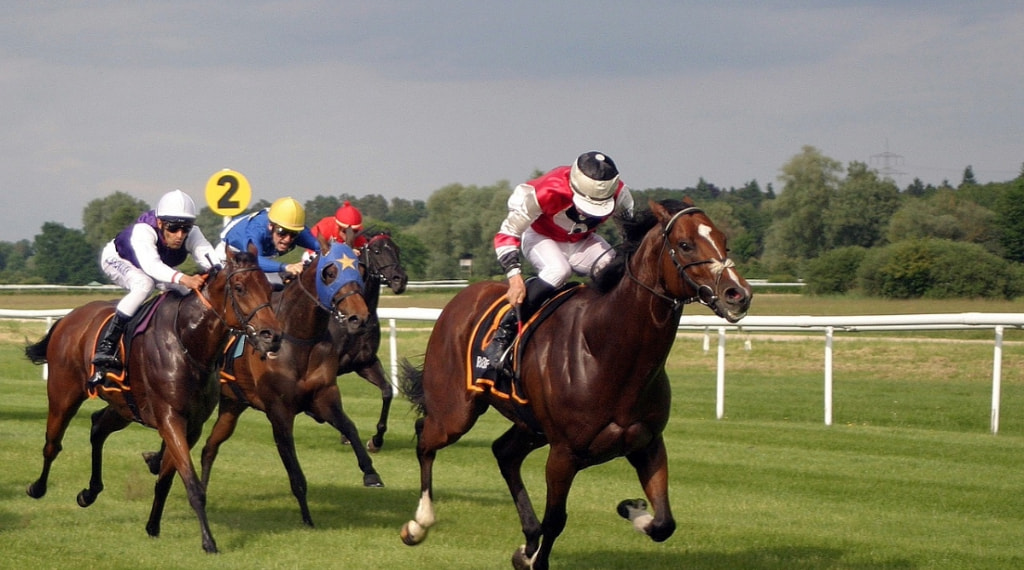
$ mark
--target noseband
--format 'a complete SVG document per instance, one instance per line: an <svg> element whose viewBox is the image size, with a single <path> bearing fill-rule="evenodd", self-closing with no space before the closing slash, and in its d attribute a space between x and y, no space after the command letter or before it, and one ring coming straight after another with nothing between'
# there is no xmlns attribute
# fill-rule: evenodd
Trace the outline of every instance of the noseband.
<svg viewBox="0 0 1024 570"><path fill-rule="evenodd" d="M234 290L230 286L231 279L238 274L253 271L262 271L257 267L247 267L245 268L235 269L227 275L225 288L226 292L226 303L230 302L232 310L241 328L232 327L223 316L221 312L214 311L223 324L231 331L235 333L242 332L254 342L257 340L257 332L249 323L259 311L265 308L273 311L270 301L261 304L254 308L248 315L244 315L234 294ZM202 291L197 291L197 295L205 306L209 309L213 310L212 304Z"/></svg>
<svg viewBox="0 0 1024 570"><path fill-rule="evenodd" d="M679 299L668 296L641 282L632 273L627 259L626 272L633 281L656 296L670 303L674 311L680 311L683 305L698 302L710 308L715 314L722 315L718 307L719 298L712 287L696 283L686 270L692 267L705 264L710 264L712 273L716 274L715 287L717 287L724 272L735 265L731 259L716 259L712 258L685 263L681 263L676 247L670 242L669 235L675 223L681 216L694 214L705 213L698 207L688 207L674 214L664 226L661 232L663 252L667 249L677 273L691 289L695 291L694 295L683 299Z"/></svg>

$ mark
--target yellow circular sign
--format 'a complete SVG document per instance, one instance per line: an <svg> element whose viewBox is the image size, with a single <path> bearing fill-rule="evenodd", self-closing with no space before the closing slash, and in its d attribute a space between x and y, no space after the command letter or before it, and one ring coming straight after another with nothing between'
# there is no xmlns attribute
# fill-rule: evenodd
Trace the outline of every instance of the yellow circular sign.
<svg viewBox="0 0 1024 570"><path fill-rule="evenodd" d="M248 181L241 173L229 169L225 169L213 174L207 182L205 192L207 203L214 213L224 216L233 216L241 213L247 208L252 197L251 188Z"/></svg>

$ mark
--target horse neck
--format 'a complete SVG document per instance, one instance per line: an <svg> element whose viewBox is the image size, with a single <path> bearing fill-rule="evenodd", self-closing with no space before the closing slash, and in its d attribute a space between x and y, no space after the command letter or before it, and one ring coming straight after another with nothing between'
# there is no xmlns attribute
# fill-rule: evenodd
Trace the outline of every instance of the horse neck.
<svg viewBox="0 0 1024 570"><path fill-rule="evenodd" d="M367 270L364 279L363 298L371 314L375 314L379 304L381 284L381 280L378 273Z"/></svg>
<svg viewBox="0 0 1024 570"><path fill-rule="evenodd" d="M617 329L627 328L638 331L650 342L657 337L670 346L674 341L683 307L672 302L662 285L662 265L663 245L656 230L651 231L640 246L626 262L627 269L621 280L606 296L602 303L611 324ZM632 318L622 319L624 313L630 314Z"/></svg>
<svg viewBox="0 0 1024 570"><path fill-rule="evenodd" d="M219 354L230 330L221 312L227 308L227 300L221 300L222 306L217 306L213 300L209 300L210 305L207 305L204 298L200 298L209 288L205 288L202 292L195 292L181 298L176 309L175 320L176 331L182 344L191 358L203 364L211 363Z"/></svg>
<svg viewBox="0 0 1024 570"><path fill-rule="evenodd" d="M312 265L303 271L295 281L286 286L281 295L281 301L275 312L285 334L298 338L305 339L313 338L323 333L327 329L328 312L321 308L316 297L316 268Z"/></svg>

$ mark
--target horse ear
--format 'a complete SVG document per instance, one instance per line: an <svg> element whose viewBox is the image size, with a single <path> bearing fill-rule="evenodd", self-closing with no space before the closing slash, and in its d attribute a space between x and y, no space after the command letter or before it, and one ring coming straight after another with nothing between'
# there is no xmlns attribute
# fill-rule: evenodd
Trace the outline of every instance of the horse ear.
<svg viewBox="0 0 1024 570"><path fill-rule="evenodd" d="M687 195L686 197L685 195L682 201L683 203L686 207L693 207L696 205L695 204L691 197Z"/></svg>
<svg viewBox="0 0 1024 570"><path fill-rule="evenodd" d="M350 247L354 247L355 233L353 229L349 227L345 229L346 242Z"/></svg>
<svg viewBox="0 0 1024 570"><path fill-rule="evenodd" d="M330 243L326 237L322 235L318 235L317 239L320 245L321 255L326 256L330 249Z"/></svg>
<svg viewBox="0 0 1024 570"><path fill-rule="evenodd" d="M665 208L661 204L656 202L652 200L649 200L649 208L655 215L659 220L665 221L671 217Z"/></svg>

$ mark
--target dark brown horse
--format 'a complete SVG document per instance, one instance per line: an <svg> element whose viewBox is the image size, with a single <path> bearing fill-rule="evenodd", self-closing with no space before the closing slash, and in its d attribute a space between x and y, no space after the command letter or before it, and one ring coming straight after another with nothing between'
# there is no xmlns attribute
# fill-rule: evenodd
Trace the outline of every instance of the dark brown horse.
<svg viewBox="0 0 1024 570"><path fill-rule="evenodd" d="M401 264L399 248L388 232L367 232L368 241L361 251L360 261L365 280L364 295L370 314L365 334L350 335L346 347L339 356L338 375L354 372L374 385L382 392L382 406L375 433L366 444L371 452L379 451L383 446L389 412L393 397L393 387L386 376L378 354L381 338L380 324L377 314L382 283L386 283L395 295L402 294L406 289L408 277ZM331 323L331 335L346 335L337 323ZM348 438L343 434L342 441L348 443Z"/></svg>
<svg viewBox="0 0 1024 570"><path fill-rule="evenodd" d="M370 314L362 297L363 285L355 252L345 244L324 245L320 257L305 267L301 274L274 296L275 311L283 329L283 342L275 361L264 361L250 347L232 363L230 374L235 380L222 386L217 419L203 448L201 458L203 483L208 484L220 446L233 434L241 414L250 407L263 411L270 422L278 451L289 477L292 491L298 501L304 524L313 525L307 502L307 482L297 457L294 439L294 418L301 413L306 413L320 423L327 422L353 441L359 441L357 428L342 408L336 377L339 354L349 349L350 339L364 336ZM366 449L360 446L352 446L367 487L379 487L383 484ZM163 452L143 455L152 470L158 464ZM336 284L334 292L322 290L325 282ZM329 324L342 332L338 336L329 332Z"/></svg>
<svg viewBox="0 0 1024 570"><path fill-rule="evenodd" d="M423 415L416 423L418 457L421 473L421 493L415 517L404 525L400 536L408 546L422 542L435 521L432 470L437 451L459 440L491 405L513 423L491 448L518 510L526 544L513 554L514 567L547 569L552 546L567 522L566 501L572 482L580 470L624 455L635 469L644 492L655 512L652 517L642 500L622 502L619 512L655 541L665 541L676 529L668 499L667 457L662 432L669 416L670 388L664 365L674 341L683 305L698 301L733 323L744 317L751 301L751 290L728 258L724 234L691 202L663 201L632 220L621 220L625 234L624 248L590 286L584 286L534 329L532 338L521 351L521 393L528 401L526 410L514 409L518 404L489 392L467 388L466 365L471 333L483 312L505 295L508 286L493 281L473 284L455 296L442 312L429 339L422 372L406 364L401 386ZM529 453L545 445L551 445L546 466L547 496L542 520L537 519L521 477L521 465Z"/></svg>
<svg viewBox="0 0 1024 570"><path fill-rule="evenodd" d="M162 511L176 472L182 478L190 504L199 518L203 549L209 553L218 552L206 516L206 487L197 477L190 453L215 405L219 386L213 372L229 335L242 335L264 355L272 358L280 343L279 325L270 306L271 285L251 252L230 255L223 269L212 271L201 291L185 296L170 292L157 306L146 329L133 339L125 362L130 389L122 392L100 392L107 405L91 415L92 474L88 488L81 491L76 499L82 508L92 504L102 490L102 450L108 436L135 421L157 430L170 453L160 465L152 509L145 529L150 536L159 536ZM87 398L86 383L92 372L91 361L98 332L115 309L115 302L97 301L79 307L53 325L42 341L26 348L26 356L37 364L48 363L48 388L49 410L41 476L27 488L28 495L37 499L45 495L50 467L61 450L63 436L70 421Z"/></svg>

